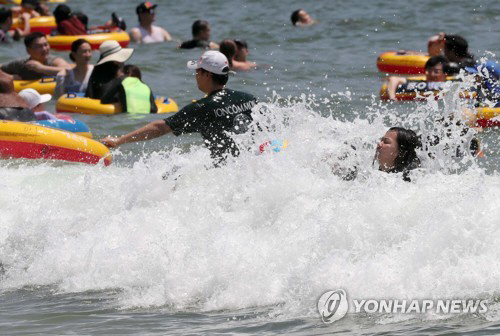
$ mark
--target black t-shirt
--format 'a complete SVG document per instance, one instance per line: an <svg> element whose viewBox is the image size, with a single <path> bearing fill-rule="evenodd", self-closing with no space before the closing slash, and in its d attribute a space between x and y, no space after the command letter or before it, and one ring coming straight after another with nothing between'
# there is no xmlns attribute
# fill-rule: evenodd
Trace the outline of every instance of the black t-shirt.
<svg viewBox="0 0 500 336"><path fill-rule="evenodd" d="M204 48L205 49L209 47L209 43L208 41L200 40L192 39L194 40L186 41L182 42L182 43L179 48L186 49L200 48Z"/></svg>
<svg viewBox="0 0 500 336"><path fill-rule="evenodd" d="M102 64L95 66L90 76L85 96L94 99L101 99L104 93L108 90L116 76L119 66L113 62L107 62Z"/></svg>
<svg viewBox="0 0 500 336"><path fill-rule="evenodd" d="M238 148L228 133L237 134L243 133L247 131L249 124L253 121L251 109L257 104L257 100L253 95L228 89L224 89L214 92L199 101L190 104L181 109L177 114L165 119L166 124L172 129L174 135L179 135L189 133L200 133L205 141L205 143L210 150L213 158L224 158L228 153L236 157L239 153Z"/></svg>

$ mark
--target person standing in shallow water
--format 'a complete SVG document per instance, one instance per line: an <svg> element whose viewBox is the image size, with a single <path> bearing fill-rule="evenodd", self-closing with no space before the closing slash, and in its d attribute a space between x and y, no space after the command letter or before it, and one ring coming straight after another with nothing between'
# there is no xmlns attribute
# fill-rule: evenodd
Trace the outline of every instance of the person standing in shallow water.
<svg viewBox="0 0 500 336"><path fill-rule="evenodd" d="M215 167L222 164L229 155L239 156L239 149L230 134L239 134L247 131L252 120L252 108L257 104L257 100L253 95L225 88L230 73L228 59L218 51L206 51L198 61L188 62L187 67L196 71L196 80L198 88L208 96L203 98L182 108L178 113L163 120L157 120L137 130L117 138L109 136L101 140L107 147L116 147L126 143L153 139L171 133L177 136L190 133L200 133L214 160Z"/></svg>
<svg viewBox="0 0 500 336"><path fill-rule="evenodd" d="M164 28L154 25L153 24L155 20L155 10L158 4L153 4L150 2L142 2L136 9L136 13L138 16L139 26L134 28L130 30L130 36L132 41L138 43L156 43L169 41L172 39L170 35Z"/></svg>
<svg viewBox="0 0 500 336"><path fill-rule="evenodd" d="M192 25L192 33L193 39L191 40L182 42L177 48L184 49L192 49L196 48L211 49L218 49L219 45L215 43L210 41L211 31L210 25L207 21L203 20L196 20Z"/></svg>

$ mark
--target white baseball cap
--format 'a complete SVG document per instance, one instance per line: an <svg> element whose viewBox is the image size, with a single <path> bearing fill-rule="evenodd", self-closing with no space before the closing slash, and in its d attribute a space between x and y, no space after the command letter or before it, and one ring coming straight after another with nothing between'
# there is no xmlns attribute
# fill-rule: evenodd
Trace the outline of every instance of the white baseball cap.
<svg viewBox="0 0 500 336"><path fill-rule="evenodd" d="M19 94L23 100L25 100L31 110L40 104L50 101L52 97L53 96L49 94L45 94L41 95L35 90L31 88L27 88L20 91Z"/></svg>
<svg viewBox="0 0 500 336"><path fill-rule="evenodd" d="M218 51L211 50L203 53L198 61L190 61L186 64L188 68L194 70L201 68L207 71L215 74L224 75L231 73L228 61L225 55Z"/></svg>

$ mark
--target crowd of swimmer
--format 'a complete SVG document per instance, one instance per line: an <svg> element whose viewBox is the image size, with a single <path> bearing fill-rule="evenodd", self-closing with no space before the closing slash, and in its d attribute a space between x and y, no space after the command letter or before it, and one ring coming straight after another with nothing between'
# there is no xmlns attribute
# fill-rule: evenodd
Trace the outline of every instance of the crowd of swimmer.
<svg viewBox="0 0 500 336"><path fill-rule="evenodd" d="M140 69L134 65L125 65L135 50L128 48L122 48L118 42L109 40L99 46L99 61L94 65L90 64L92 52L90 43L83 38L72 42L70 57L74 65L68 64L64 59L51 55L47 37L42 33L28 33L24 30L11 29L13 15L17 12L26 23L29 17L51 14L38 0L23 0L20 8L0 8L0 36L3 43L23 37L29 57L16 60L0 66L0 118L26 121L48 117L42 104L51 98L32 90L18 94L13 89L13 79L39 79L45 76L56 76L56 98L68 92L80 93L89 98L100 99L101 103L121 103L123 111L132 111L139 107L149 113L156 113L153 91L142 81ZM205 98L186 106L177 114L164 120L155 121L137 130L118 137L108 137L100 141L109 147L115 147L125 143L151 139L169 133L176 135L196 132L201 134L216 161L220 163L225 155L238 155L239 151L227 133L240 133L248 128L248 123L252 121L252 107L258 102L252 95L227 89L226 85L230 70L245 71L257 68L255 63L247 60L248 46L244 40L226 39L218 44L210 40L210 26L207 21L197 20L192 25L192 39L179 44L177 48L199 48L207 50L198 61L191 62L189 68L196 70L197 87L206 94ZM422 140L414 131L398 127L391 127L379 142L376 151L379 171L402 173L405 180L409 180L408 173L421 165L416 151L422 147ZM447 74L455 73L464 68L477 72L477 63L469 52L467 42L461 36L440 34L429 40L429 52L431 56L425 67L428 81L445 81ZM102 26L88 28L88 18L82 13L73 13L67 5L58 5L53 12L56 19L58 33L64 35L83 35L90 31L108 30L126 30L126 24L122 19L113 14L111 20ZM129 31L132 41L136 43L153 43L169 41L173 38L164 28L154 25L156 5L144 1L136 7L139 25ZM291 21L294 26L309 26L317 23L304 9L292 12ZM389 98L394 99L395 89L407 79L401 78L389 78ZM134 99L128 99L132 90ZM230 107L232 112L223 112ZM135 108L126 105L133 104Z"/></svg>
<svg viewBox="0 0 500 336"><path fill-rule="evenodd" d="M479 95L476 100L477 104L484 102L490 102L494 106L500 106L500 86L498 82L500 78L500 68L497 63L493 61L489 61L479 64L473 55L469 52L467 40L461 36L442 33L431 37L428 42L428 53L430 57L425 65L425 81L429 83L442 83L457 75L463 70L467 73L472 74L479 74L476 79L478 86L474 91ZM397 100L396 93L397 89L408 82L406 77L392 76L388 78L387 93L390 100ZM434 87L440 87L438 84Z"/></svg>

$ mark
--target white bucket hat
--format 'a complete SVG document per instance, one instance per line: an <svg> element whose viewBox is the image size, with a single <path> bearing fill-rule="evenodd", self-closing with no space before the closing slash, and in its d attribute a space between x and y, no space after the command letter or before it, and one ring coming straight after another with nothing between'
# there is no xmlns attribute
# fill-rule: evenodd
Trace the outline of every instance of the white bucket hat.
<svg viewBox="0 0 500 336"><path fill-rule="evenodd" d="M25 100L31 110L40 104L50 101L52 97L53 96L49 94L45 94L41 95L35 90L31 88L27 88L20 91L19 94L23 100Z"/></svg>
<svg viewBox="0 0 500 336"><path fill-rule="evenodd" d="M186 64L188 68L194 70L201 68L207 71L215 74L224 75L231 73L228 61L225 55L218 51L211 50L203 53L198 61L190 61Z"/></svg>
<svg viewBox="0 0 500 336"><path fill-rule="evenodd" d="M122 48L118 42L114 40L109 40L102 43L99 48L100 55L100 59L96 65L99 65L107 62L114 61L122 63L126 62L131 56L134 50L135 49L129 48Z"/></svg>

